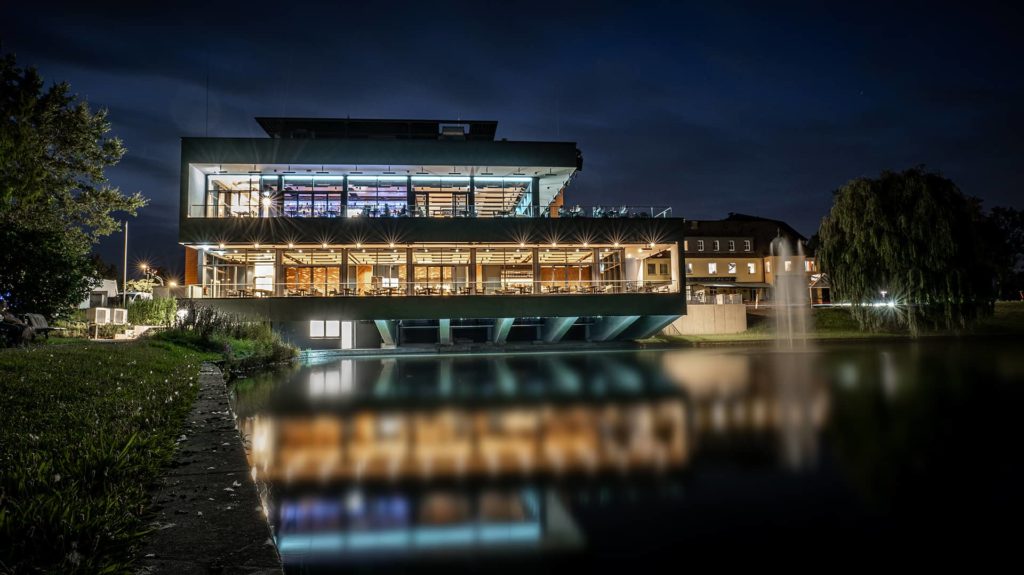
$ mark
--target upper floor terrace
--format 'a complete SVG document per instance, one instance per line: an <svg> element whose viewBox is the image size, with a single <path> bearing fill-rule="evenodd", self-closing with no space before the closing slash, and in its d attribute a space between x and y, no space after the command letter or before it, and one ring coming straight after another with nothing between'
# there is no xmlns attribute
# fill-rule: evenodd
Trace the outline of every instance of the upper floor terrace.
<svg viewBox="0 0 1024 575"><path fill-rule="evenodd" d="M291 165L282 170L266 167L274 173L267 174L258 169L245 173L232 173L217 166L193 166L189 169L198 171L189 190L190 201L199 201L188 206L188 218L335 218L358 217L388 218L425 217L536 218L655 218L672 216L672 208L667 206L603 205L565 205L539 190L548 186L540 176L513 175L509 176L397 175L393 173L373 175L341 173L340 168L331 173L326 166L316 166L317 173L301 173ZM555 182L562 190L568 182Z"/></svg>

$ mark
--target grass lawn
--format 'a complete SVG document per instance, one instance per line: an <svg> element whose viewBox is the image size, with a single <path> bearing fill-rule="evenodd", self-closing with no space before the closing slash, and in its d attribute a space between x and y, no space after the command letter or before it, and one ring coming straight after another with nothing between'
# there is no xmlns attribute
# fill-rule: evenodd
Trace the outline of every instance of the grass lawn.
<svg viewBox="0 0 1024 575"><path fill-rule="evenodd" d="M196 396L200 362L217 356L150 338L128 343L92 343L51 337L50 344L0 351L0 542L0 571L97 572L129 572L132 547L144 533L143 515L148 502L147 489L171 460L180 428Z"/></svg>
<svg viewBox="0 0 1024 575"><path fill-rule="evenodd" d="M862 331L846 309L839 308L812 308L811 315L814 327L809 337L815 340L844 339L862 339L906 337L907 332L876 332ZM748 330L737 334L690 335L673 336L669 335L660 335L645 341L653 343L664 342L687 344L698 344L706 342L758 342L774 340L775 334L772 320L763 316L748 316ZM993 316L979 321L970 331L970 335L1024 335L1024 302L997 302Z"/></svg>

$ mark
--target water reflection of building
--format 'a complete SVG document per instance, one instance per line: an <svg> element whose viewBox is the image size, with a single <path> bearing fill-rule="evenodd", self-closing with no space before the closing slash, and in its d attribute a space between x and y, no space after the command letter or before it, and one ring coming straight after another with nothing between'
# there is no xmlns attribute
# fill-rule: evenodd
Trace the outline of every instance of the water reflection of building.
<svg viewBox="0 0 1024 575"><path fill-rule="evenodd" d="M572 365L557 357L523 358L490 362L482 374L480 361L449 358L428 362L409 360L358 361L348 360L308 367L294 374L289 385L281 386L272 408L254 414L240 413L242 430L252 438L251 462L256 478L272 481L410 479L576 473L636 469L662 470L681 465L687 457L685 401L671 386L646 379L643 372L619 360L596 355Z"/></svg>
<svg viewBox="0 0 1024 575"><path fill-rule="evenodd" d="M438 551L498 552L528 549L539 551L570 549L582 544L582 536L554 485L566 478L620 478L629 473L655 477L682 468L689 456L687 400L678 388L632 354L582 354L565 357L533 354L490 359L467 357L343 360L305 366L285 376L287 381L256 383L240 393L235 403L241 429L251 441L249 456L254 477L267 487L263 502L286 562L338 561L380 553L411 556Z"/></svg>
<svg viewBox="0 0 1024 575"><path fill-rule="evenodd" d="M581 543L581 534L554 492L530 487L492 488L415 490L409 489L364 490L356 488L343 493L308 495L285 495L281 497L277 533L278 547L284 557L308 560L324 555L335 561L344 557L356 559L375 554L402 555L430 554L447 551L499 552L521 550L556 550L573 548Z"/></svg>
<svg viewBox="0 0 1024 575"><path fill-rule="evenodd" d="M672 352L663 354L663 364L666 375L685 389L692 409L694 452L713 455L717 450L735 455L743 443L751 447L751 451L761 454L774 452L778 461L789 469L807 468L818 460L819 435L827 419L829 403L827 385L819 378L814 377L811 363L819 356L813 354L791 353L754 354L724 350L694 351Z"/></svg>

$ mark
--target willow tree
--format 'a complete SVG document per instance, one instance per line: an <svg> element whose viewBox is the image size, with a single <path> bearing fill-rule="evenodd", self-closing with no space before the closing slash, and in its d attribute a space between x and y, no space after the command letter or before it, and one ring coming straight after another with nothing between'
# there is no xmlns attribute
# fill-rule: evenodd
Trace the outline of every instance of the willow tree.
<svg viewBox="0 0 1024 575"><path fill-rule="evenodd" d="M90 277L98 276L95 263L90 257L91 248L101 238L120 229L117 212L133 214L147 201L139 194L125 195L109 184L104 171L118 162L126 151L119 138L109 137L110 125L105 110L94 111L70 91L68 83L46 84L34 68L18 68L13 55L0 55L0 238L3 242L0 252L0 299L16 311L57 315L81 301L90 288Z"/></svg>
<svg viewBox="0 0 1024 575"><path fill-rule="evenodd" d="M914 335L933 329L958 331L967 327L980 316L990 312L995 295L994 279L996 272L989 224L982 213L978 199L965 196L951 180L918 167L901 172L884 172L877 178L860 178L851 181L835 192L834 204L819 228L820 243L818 254L823 270L829 274L834 301L851 302L853 315L862 327L870 329L897 326L905 327Z"/></svg>

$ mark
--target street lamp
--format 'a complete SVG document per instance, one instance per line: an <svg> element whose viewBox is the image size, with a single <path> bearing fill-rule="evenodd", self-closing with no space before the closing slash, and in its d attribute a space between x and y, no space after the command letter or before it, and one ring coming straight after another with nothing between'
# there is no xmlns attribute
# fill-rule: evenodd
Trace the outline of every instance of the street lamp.
<svg viewBox="0 0 1024 575"><path fill-rule="evenodd" d="M157 269L149 267L147 263L142 263L140 267L146 277L155 281L159 281L160 287L164 287L165 283L162 277L158 275Z"/></svg>

